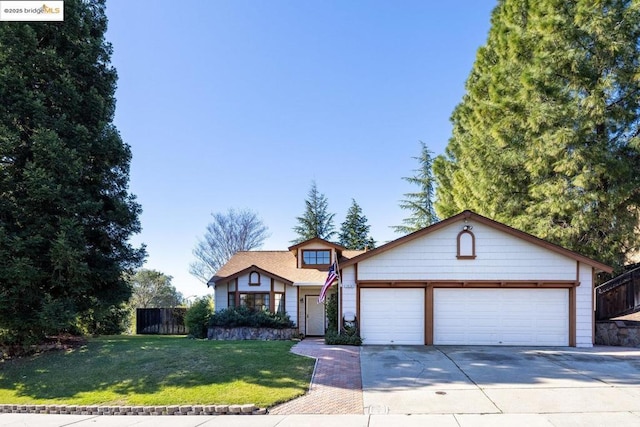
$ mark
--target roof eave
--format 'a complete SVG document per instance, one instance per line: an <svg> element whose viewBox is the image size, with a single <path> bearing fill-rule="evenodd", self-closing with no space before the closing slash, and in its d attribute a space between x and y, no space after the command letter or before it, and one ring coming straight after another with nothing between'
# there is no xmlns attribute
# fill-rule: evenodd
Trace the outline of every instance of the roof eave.
<svg viewBox="0 0 640 427"><path fill-rule="evenodd" d="M466 210L458 214L427 227L387 243L386 244L357 256L345 262L340 264L341 268L349 266L423 236L445 227L453 223L462 219L471 219L502 231L543 247L552 251L576 260L592 267L597 271L601 271L609 273L613 271L612 267L565 248L499 222L483 216L469 210Z"/></svg>

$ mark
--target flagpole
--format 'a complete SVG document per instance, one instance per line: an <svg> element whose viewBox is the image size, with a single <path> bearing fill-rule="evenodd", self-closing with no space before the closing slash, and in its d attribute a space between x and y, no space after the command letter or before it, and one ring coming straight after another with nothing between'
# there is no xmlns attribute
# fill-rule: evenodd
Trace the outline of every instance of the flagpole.
<svg viewBox="0 0 640 427"><path fill-rule="evenodd" d="M337 258L338 256L336 251L336 262L335 260L336 267L336 271L338 279L337 288L338 286L337 293L337 318L338 316L337 323L337 332L339 336L341 332L341 301L340 297L341 291L340 291L342 283L341 278L340 270Z"/></svg>

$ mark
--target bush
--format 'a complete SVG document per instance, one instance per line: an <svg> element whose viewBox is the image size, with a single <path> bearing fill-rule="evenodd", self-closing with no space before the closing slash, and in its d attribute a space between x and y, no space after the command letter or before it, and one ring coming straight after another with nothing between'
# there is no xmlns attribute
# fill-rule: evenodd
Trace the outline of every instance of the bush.
<svg viewBox="0 0 640 427"><path fill-rule="evenodd" d="M329 345L349 345L358 346L362 345L362 338L357 333L353 335L344 330L339 334L337 334L336 331L328 331L325 335L325 343Z"/></svg>
<svg viewBox="0 0 640 427"><path fill-rule="evenodd" d="M124 304L112 305L104 307L99 306L89 311L86 315L81 317L81 322L85 331L92 335L116 335L130 330L132 317L130 307Z"/></svg>
<svg viewBox="0 0 640 427"><path fill-rule="evenodd" d="M337 293L330 294L326 306L326 314L328 321L328 326L325 335L325 343L331 345L351 345L358 346L362 345L362 339L359 335L359 331L356 325L351 327L345 325L339 335L337 332L338 318L338 308Z"/></svg>
<svg viewBox="0 0 640 427"><path fill-rule="evenodd" d="M189 330L190 335L196 338L206 338L209 320L213 313L213 302L210 296L205 296L195 300L191 307L186 312L184 320L185 324Z"/></svg>
<svg viewBox="0 0 640 427"><path fill-rule="evenodd" d="M291 320L288 315L280 313L274 313L267 310L252 310L244 306L239 306L222 310L212 315L209 321L209 326L230 327L265 327L279 329L290 328L295 326Z"/></svg>

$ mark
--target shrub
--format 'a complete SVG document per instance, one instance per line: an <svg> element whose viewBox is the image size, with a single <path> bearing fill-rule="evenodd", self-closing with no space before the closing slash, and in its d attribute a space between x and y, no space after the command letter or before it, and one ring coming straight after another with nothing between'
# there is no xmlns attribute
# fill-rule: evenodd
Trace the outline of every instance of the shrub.
<svg viewBox="0 0 640 427"><path fill-rule="evenodd" d="M212 315L209 321L209 326L232 327L265 327L279 329L294 327L294 323L291 320L288 315L280 313L274 313L267 310L252 310L244 306L239 306L222 310Z"/></svg>
<svg viewBox="0 0 640 427"><path fill-rule="evenodd" d="M362 345L362 338L357 333L352 335L347 332L343 330L339 335L336 331L328 331L325 335L325 343L329 345L349 345L358 346Z"/></svg>
<svg viewBox="0 0 640 427"><path fill-rule="evenodd" d="M362 345L362 339L359 335L359 331L356 325L351 327L345 325L339 335L337 332L338 318L338 309L337 294L335 293L330 295L326 304L326 314L328 322L328 326L325 335L325 343L331 345L351 345L358 346Z"/></svg>
<svg viewBox="0 0 640 427"><path fill-rule="evenodd" d="M132 317L130 307L125 304L120 304L103 307L98 306L91 310L84 316L81 317L81 323L86 332L93 335L116 335L130 330Z"/></svg>
<svg viewBox="0 0 640 427"><path fill-rule="evenodd" d="M189 330L190 335L196 338L207 338L207 327L210 319L213 313L213 302L210 296L205 296L195 300L191 307L186 312L184 320L185 324Z"/></svg>

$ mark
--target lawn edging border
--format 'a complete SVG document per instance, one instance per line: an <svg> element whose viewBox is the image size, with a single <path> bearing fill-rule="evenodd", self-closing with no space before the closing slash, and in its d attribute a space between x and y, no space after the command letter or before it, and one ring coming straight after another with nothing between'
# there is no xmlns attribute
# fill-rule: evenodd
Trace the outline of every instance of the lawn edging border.
<svg viewBox="0 0 640 427"><path fill-rule="evenodd" d="M292 339L299 331L295 328L279 328L257 327L245 327L247 326L235 327L211 326L208 329L207 338L210 340L233 341L246 340L271 341L287 341Z"/></svg>
<svg viewBox="0 0 640 427"><path fill-rule="evenodd" d="M53 405L31 404L27 405L21 404L0 404L0 413L58 414L79 415L109 415L118 416L155 415L235 415L266 415L267 409L257 407L253 404L237 405L176 405L154 406L112 406L90 405Z"/></svg>

